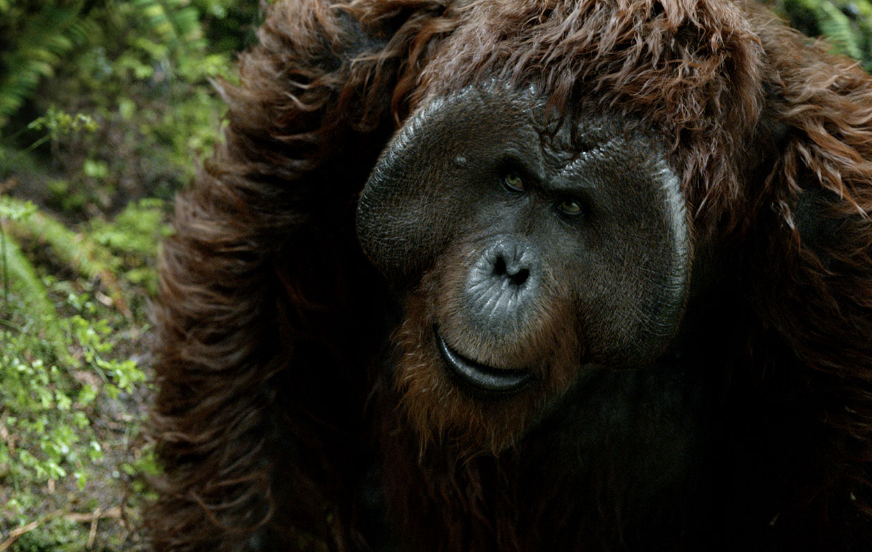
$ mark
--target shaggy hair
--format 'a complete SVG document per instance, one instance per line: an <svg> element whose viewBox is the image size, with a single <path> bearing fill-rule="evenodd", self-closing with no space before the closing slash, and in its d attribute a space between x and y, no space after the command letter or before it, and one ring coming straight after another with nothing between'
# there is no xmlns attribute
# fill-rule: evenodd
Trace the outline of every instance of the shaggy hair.
<svg viewBox="0 0 872 552"><path fill-rule="evenodd" d="M745 364L725 369L713 356L711 369L724 371L724 394L737 386L772 407L759 415L800 412L812 444L777 467L781 505L767 549L805 549L807 535L844 533L845 550L866 548L872 511L872 80L851 62L792 31L756 5L720 0L280 0L268 6L258 46L240 58L241 86L221 88L229 108L225 140L176 203L175 234L164 244L160 274L157 364L158 391L151 428L167 472L156 482L159 498L146 516L155 550L365 550L380 543L367 541L367 528L384 523L374 502L387 501L391 528L407 542L432 542L434 551L536 550L547 538L548 518L573 497L546 496L523 505L513 491L524 460L515 447L470 459L439 440L439 421L427 420L420 396L403 396L408 385L385 368L408 343L424 343L414 311L385 347L398 323L389 287L361 253L353 227L356 199L389 138L420 104L490 79L540 90L554 113L571 120L585 116L577 106L593 104L634 118L668 139L670 163L681 179L694 236L722 244L748 314L739 327L712 328ZM592 543L605 528L580 523L566 538L567 549ZM500 444L521 437L509 427ZM603 478L602 493L622 483Z"/></svg>

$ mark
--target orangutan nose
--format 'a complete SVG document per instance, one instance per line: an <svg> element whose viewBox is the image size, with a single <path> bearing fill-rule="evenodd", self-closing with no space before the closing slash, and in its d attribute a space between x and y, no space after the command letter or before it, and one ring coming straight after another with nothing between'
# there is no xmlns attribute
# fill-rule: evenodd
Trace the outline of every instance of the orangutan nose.
<svg viewBox="0 0 872 552"><path fill-rule="evenodd" d="M508 238L503 238L484 250L469 272L464 297L464 315L473 326L479 328L483 333L496 332L503 336L516 331L532 313L538 293L539 274L537 270L539 261L536 249L521 241Z"/></svg>

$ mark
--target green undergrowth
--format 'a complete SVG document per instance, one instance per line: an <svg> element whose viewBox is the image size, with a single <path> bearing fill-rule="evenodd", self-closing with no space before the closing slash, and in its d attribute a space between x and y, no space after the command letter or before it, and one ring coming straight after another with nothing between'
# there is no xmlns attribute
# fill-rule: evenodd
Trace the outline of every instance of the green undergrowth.
<svg viewBox="0 0 872 552"><path fill-rule="evenodd" d="M140 503L149 495L140 480L157 467L141 431L150 395L150 335L148 304L155 293L157 244L166 233L172 195L192 178L198 157L207 156L220 132L224 107L213 86L214 80L234 80L235 53L252 41L259 14L258 0L0 0L0 552L111 550L138 550L144 547L137 524Z"/></svg>
<svg viewBox="0 0 872 552"><path fill-rule="evenodd" d="M28 203L7 197L0 199L2 298L0 305L0 451L0 527L8 534L34 523L41 524L16 540L14 550L82 550L91 532L68 530L110 511L116 524L121 520L123 489L137 489L136 474L150 470L153 462L138 436L148 392L142 365L148 330L146 300L156 283L153 262L159 237L166 233L163 202L151 199L131 204L112 220L95 219L72 230ZM114 542L126 535L126 527L119 526ZM104 493L107 484L116 488L114 492ZM111 462L107 463L106 450L111 449Z"/></svg>
<svg viewBox="0 0 872 552"><path fill-rule="evenodd" d="M834 51L855 58L866 71L872 70L872 1L868 0L763 0L771 6L795 28L812 38L822 38L831 45Z"/></svg>

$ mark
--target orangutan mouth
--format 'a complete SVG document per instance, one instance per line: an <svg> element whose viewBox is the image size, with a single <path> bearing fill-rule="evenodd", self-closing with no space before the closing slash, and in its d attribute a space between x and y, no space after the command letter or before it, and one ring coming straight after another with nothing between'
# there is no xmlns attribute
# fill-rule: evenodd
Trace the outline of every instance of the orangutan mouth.
<svg viewBox="0 0 872 552"><path fill-rule="evenodd" d="M490 394L507 394L517 392L529 384L534 378L530 372L523 370L495 368L481 364L465 357L450 347L441 336L438 330L434 328L437 345L442 359L450 374L465 386L474 391Z"/></svg>

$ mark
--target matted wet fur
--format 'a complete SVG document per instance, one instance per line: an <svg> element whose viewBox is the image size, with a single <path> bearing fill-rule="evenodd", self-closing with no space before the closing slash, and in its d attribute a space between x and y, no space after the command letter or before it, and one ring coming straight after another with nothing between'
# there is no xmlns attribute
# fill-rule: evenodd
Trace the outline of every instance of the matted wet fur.
<svg viewBox="0 0 872 552"><path fill-rule="evenodd" d="M157 551L336 550L534 551L539 550L697 550L698 542L718 542L726 550L872 550L872 80L853 64L790 30L759 6L722 0L353 0L349 2L278 0L267 8L259 45L240 59L241 86L222 89L230 109L224 142L176 203L175 235L163 245L158 313L158 392L151 420L165 474L155 483L159 498L146 514L151 540ZM620 475L621 459L636 456L633 438L620 432L609 439L615 456L577 458L575 446L603 420L569 390L571 372L549 383L569 396L555 411L531 401L496 426L477 423L489 409L450 388L420 391L414 364L436 363L427 318L427 286L438 289L441 274L432 269L403 305L361 252L354 226L356 199L389 139L420 104L492 80L541 92L552 112L571 121L585 116L579 105L627 115L666 138L669 163L680 179L699 256L714 252L710 270L732 282L717 317L693 353L705 361L708 399L720 405L703 439L720 453L718 462L661 502L639 494ZM529 349L511 353L519 359L551 351L566 366L579 344L561 341L569 315L548 314ZM657 509L692 495L700 504L684 517ZM639 431L648 430L674 411L653 404ZM588 495L562 493L564 480L590 477ZM667 440L654 452L665 457L682 447ZM424 400L446 404L440 418Z"/></svg>

